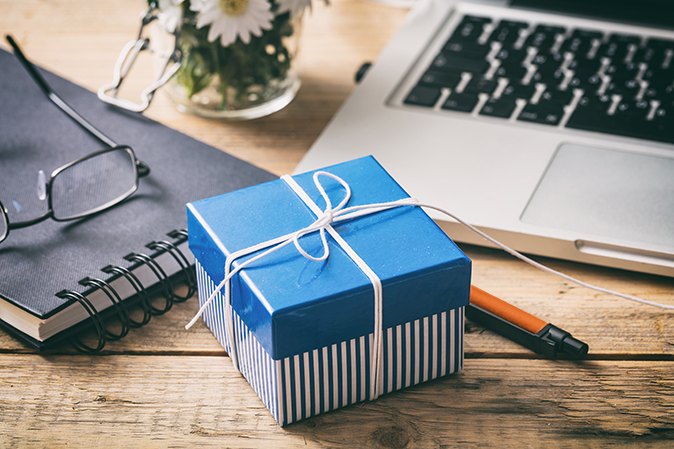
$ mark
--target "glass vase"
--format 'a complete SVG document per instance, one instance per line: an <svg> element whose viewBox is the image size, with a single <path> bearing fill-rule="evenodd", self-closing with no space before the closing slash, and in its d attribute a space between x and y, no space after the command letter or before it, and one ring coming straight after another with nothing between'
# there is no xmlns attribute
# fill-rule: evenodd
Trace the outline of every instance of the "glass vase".
<svg viewBox="0 0 674 449"><path fill-rule="evenodd" d="M176 36L182 55L181 67L163 89L179 111L204 117L231 120L253 119L271 114L285 107L295 96L300 86L300 79L297 61L303 14L291 15L287 13L275 17L270 30L263 30L261 37L251 35L250 42L246 44L239 39L226 47L222 47L218 38L213 42L207 41L207 29L197 29L194 19L184 18Z"/></svg>

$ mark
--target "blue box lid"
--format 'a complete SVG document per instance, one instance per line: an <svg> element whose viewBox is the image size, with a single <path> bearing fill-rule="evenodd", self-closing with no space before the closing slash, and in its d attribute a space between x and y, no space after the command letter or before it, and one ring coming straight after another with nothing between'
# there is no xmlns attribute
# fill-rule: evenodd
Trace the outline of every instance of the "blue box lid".
<svg viewBox="0 0 674 449"><path fill-rule="evenodd" d="M370 280L333 238L327 235L330 257L321 263L307 259L291 244L246 267L232 279L232 306L271 357L276 360L372 333L374 322L373 288ZM387 328L466 305L469 301L471 262L420 207L405 206L333 224L334 229L380 278L383 286L383 328ZM224 278L225 260L228 254L302 229L315 221L316 216L284 181L279 180L187 204L189 248L217 286ZM346 207L393 201L410 197L371 156L322 169L340 177L350 185L352 196ZM325 203L313 181L313 171L292 177L323 211ZM338 182L322 176L321 181L334 207L345 196L345 190ZM318 232L301 238L301 245L310 254L318 256L324 251Z"/></svg>

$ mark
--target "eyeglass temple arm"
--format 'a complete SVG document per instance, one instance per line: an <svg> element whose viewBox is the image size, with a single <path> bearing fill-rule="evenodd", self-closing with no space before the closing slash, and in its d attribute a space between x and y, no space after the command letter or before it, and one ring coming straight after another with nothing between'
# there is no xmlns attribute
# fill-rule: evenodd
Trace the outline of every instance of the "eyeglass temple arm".
<svg viewBox="0 0 674 449"><path fill-rule="evenodd" d="M56 94L53 91L42 75L37 69L25 56L11 35L6 35L6 39L12 47L16 56L32 78L43 92L54 104L88 132L110 147L115 147L119 145L98 130L81 116Z"/></svg>

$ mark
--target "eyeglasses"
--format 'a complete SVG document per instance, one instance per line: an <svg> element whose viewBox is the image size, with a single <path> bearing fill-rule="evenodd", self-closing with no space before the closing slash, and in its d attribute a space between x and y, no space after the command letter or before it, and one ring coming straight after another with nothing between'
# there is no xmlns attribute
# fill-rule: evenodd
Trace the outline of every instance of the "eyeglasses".
<svg viewBox="0 0 674 449"><path fill-rule="evenodd" d="M173 33L173 47L168 49L152 48L149 38L143 36L145 27L158 19L160 11L156 4L151 4L149 10L145 12L141 19L141 24L138 34L138 38L127 43L122 50L114 66L113 81L100 87L98 93L99 99L110 104L135 112L143 112L148 108L157 90L171 79L181 66L182 54L178 46L177 29ZM118 97L117 95L138 56L145 50L161 57L163 65L154 82L141 92L141 102L137 103Z"/></svg>
<svg viewBox="0 0 674 449"><path fill-rule="evenodd" d="M27 59L11 36L7 35L6 39L13 48L15 55L44 94L62 111L88 132L109 147L92 153L62 166L53 171L48 181L41 170L38 175L38 187L37 195L40 200L48 200L48 211L42 215L29 221L10 223L7 210L0 201L0 243L6 239L11 230L31 226L51 218L56 221L65 221L78 219L104 211L118 204L128 198L138 189L139 179L151 173L149 166L136 158L135 154L129 146L119 145L106 136L87 121L55 94L35 66Z"/></svg>

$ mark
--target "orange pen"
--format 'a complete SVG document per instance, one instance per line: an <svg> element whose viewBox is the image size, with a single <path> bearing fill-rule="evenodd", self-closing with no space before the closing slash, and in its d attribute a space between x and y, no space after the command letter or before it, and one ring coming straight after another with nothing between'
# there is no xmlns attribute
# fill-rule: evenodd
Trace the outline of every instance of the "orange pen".
<svg viewBox="0 0 674 449"><path fill-rule="evenodd" d="M466 309L466 317L538 353L553 358L560 352L565 354L572 358L581 359L587 355L589 347L586 343L576 339L569 333L526 312L474 286L471 285L470 302Z"/></svg>

